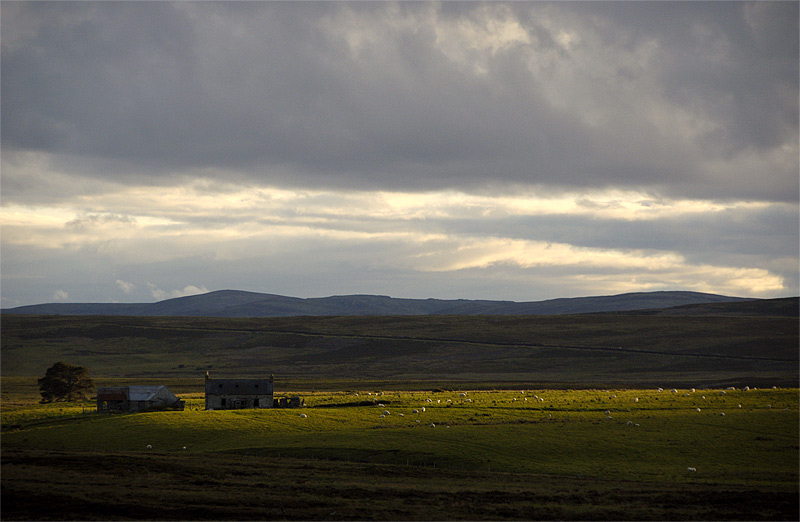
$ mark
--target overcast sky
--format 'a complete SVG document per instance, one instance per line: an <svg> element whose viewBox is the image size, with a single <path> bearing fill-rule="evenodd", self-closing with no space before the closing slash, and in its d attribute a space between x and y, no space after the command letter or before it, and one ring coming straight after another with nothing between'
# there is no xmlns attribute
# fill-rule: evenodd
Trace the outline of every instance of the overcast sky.
<svg viewBox="0 0 800 522"><path fill-rule="evenodd" d="M758 298L798 295L798 2L443 2L2 2L2 113L1 297L3 307L46 302L145 302L220 289L237 289L304 297L362 293L398 297L533 300L641 291L689 290Z"/></svg>

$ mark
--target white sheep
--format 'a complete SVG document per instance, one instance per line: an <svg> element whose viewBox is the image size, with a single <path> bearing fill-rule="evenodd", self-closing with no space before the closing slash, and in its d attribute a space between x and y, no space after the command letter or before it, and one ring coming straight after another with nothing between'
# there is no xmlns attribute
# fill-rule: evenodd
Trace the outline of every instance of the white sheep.
<svg viewBox="0 0 800 522"><path fill-rule="evenodd" d="M659 392L663 392L663 388L660 387L656 390Z"/></svg>
<svg viewBox="0 0 800 522"><path fill-rule="evenodd" d="M725 414L724 412L720 412L720 416L723 416L724 418Z"/></svg>
<svg viewBox="0 0 800 522"><path fill-rule="evenodd" d="M390 412L388 410L384 410L383 413L383 415L390 415Z"/></svg>
<svg viewBox="0 0 800 522"><path fill-rule="evenodd" d="M696 472L696 468L692 467L688 467L687 470L689 472Z"/></svg>
<svg viewBox="0 0 800 522"><path fill-rule="evenodd" d="M420 420L418 419L415 420L416 423L420 423Z"/></svg>
<svg viewBox="0 0 800 522"><path fill-rule="evenodd" d="M749 386L745 386L743 389L743 391L748 391L750 390Z"/></svg>
<svg viewBox="0 0 800 522"><path fill-rule="evenodd" d="M428 398L426 400L427 403L432 403L432 399Z"/></svg>
<svg viewBox="0 0 800 522"><path fill-rule="evenodd" d="M610 416L610 410L607 410L603 413L608 416L609 414Z"/></svg>
<svg viewBox="0 0 800 522"><path fill-rule="evenodd" d="M671 391L673 393L677 393L678 391L678 390L673 388Z"/></svg>
<svg viewBox="0 0 800 522"><path fill-rule="evenodd" d="M430 426L431 428L435 428L437 426L433 423L431 423Z"/></svg>
<svg viewBox="0 0 800 522"><path fill-rule="evenodd" d="M420 411L416 409L412 409L412 413L417 414L421 413L420 412Z"/></svg>
<svg viewBox="0 0 800 522"><path fill-rule="evenodd" d="M461 393L460 394L461 397L466 397L466 393L463 392Z"/></svg>
<svg viewBox="0 0 800 522"><path fill-rule="evenodd" d="M426 411L426 408L425 407L421 407L421 411L424 412Z"/></svg>
<svg viewBox="0 0 800 522"><path fill-rule="evenodd" d="M146 449L150 450L151 448L152 450L152 445L148 444L146 447Z"/></svg>
<svg viewBox="0 0 800 522"><path fill-rule="evenodd" d="M692 393L694 393L696 391L695 388L691 388L690 391Z"/></svg>
<svg viewBox="0 0 800 522"><path fill-rule="evenodd" d="M384 407L386 406L382 403L380 403L376 406L380 407Z"/></svg>
<svg viewBox="0 0 800 522"><path fill-rule="evenodd" d="M701 412L701 408L697 407L696 410L697 412Z"/></svg>
<svg viewBox="0 0 800 522"><path fill-rule="evenodd" d="M385 418L385 414L382 414L378 417L381 418Z"/></svg>
<svg viewBox="0 0 800 522"><path fill-rule="evenodd" d="M186 446L183 446L182 449L185 450L187 449Z"/></svg>
<svg viewBox="0 0 800 522"><path fill-rule="evenodd" d="M631 421L627 421L626 425L628 426L632 426L633 424L633 422Z"/></svg>
<svg viewBox="0 0 800 522"><path fill-rule="evenodd" d="M465 402L471 403L472 401L472 399L468 398L464 400L466 401Z"/></svg>
<svg viewBox="0 0 800 522"><path fill-rule="evenodd" d="M301 417L299 418L307 418L307 414L303 413L302 412L299 416Z"/></svg>
<svg viewBox="0 0 800 522"><path fill-rule="evenodd" d="M639 402L639 398L637 397L633 399L634 404L635 403L638 403Z"/></svg>
<svg viewBox="0 0 800 522"><path fill-rule="evenodd" d="M404 417L404 414L400 413L397 415L400 417Z"/></svg>

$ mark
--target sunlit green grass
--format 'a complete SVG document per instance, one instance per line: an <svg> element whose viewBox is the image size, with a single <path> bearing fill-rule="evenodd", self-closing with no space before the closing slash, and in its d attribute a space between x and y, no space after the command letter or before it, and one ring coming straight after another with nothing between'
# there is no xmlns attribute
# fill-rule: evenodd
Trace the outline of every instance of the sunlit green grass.
<svg viewBox="0 0 800 522"><path fill-rule="evenodd" d="M447 392L323 393L305 395L306 408L223 411L204 411L202 395L188 395L186 411L112 415L83 413L94 405L90 402L52 405L30 405L2 411L3 448L81 451L180 453L234 452L260 455L444 467L450 469L504 471L658 482L708 481L735 484L771 484L797 487L798 475L798 391L794 389L741 391L671 390L556 390ZM370 405L351 405L369 400Z"/></svg>

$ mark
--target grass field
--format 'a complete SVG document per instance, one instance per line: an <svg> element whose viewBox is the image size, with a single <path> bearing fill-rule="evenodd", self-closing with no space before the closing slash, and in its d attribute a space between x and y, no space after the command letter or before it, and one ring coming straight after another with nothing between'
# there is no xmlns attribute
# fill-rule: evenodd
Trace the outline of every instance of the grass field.
<svg viewBox="0 0 800 522"><path fill-rule="evenodd" d="M755 315L697 315L597 314L581 316L371 317L319 317L256 319L109 317L3 316L0 393L2 404L2 519L7 520L553 520L799 520L798 317L760 313ZM96 386L165 384L187 401L187 411L98 416L93 401L40 405L37 379L57 360L88 367ZM300 394L308 407L292 410L203 411L203 374L209 369L214 377L275 377L276 396Z"/></svg>
<svg viewBox="0 0 800 522"><path fill-rule="evenodd" d="M373 391L304 394L308 407L296 410L203 411L200 394L187 394L187 411L106 416L90 413L92 403L45 405L19 403L3 411L3 515L5 519L58 518L54 500L42 503L41 486L54 487L77 519L153 518L176 519L506 519L796 519L798 514L798 389L736 390L645 390L384 391L382 396ZM120 492L145 492L149 499L138 510L125 508L136 501Z"/></svg>

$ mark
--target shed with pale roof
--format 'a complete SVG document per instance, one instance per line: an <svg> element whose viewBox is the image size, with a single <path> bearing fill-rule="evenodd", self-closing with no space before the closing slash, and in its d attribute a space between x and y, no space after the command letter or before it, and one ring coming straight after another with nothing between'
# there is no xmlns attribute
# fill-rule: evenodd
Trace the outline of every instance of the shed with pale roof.
<svg viewBox="0 0 800 522"><path fill-rule="evenodd" d="M183 410L186 402L181 400L170 391L165 385L134 385L124 387L99 387L97 394L97 412L102 413L125 413L171 409L176 410Z"/></svg>

